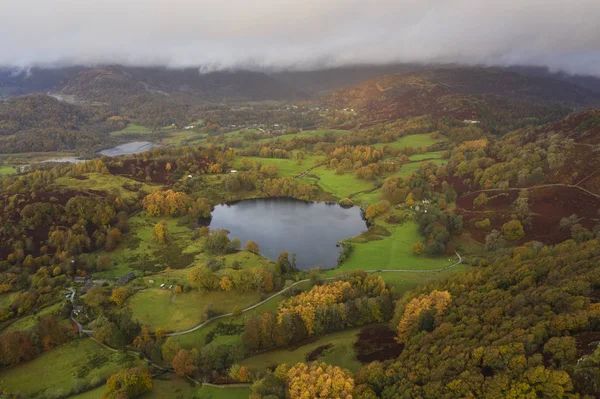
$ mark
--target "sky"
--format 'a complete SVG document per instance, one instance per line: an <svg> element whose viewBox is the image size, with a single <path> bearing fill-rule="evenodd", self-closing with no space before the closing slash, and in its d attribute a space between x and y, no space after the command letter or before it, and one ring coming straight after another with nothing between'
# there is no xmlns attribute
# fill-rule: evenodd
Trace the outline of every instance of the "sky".
<svg viewBox="0 0 600 399"><path fill-rule="evenodd" d="M197 67L204 71L223 69L289 69L306 70L354 64L379 64L405 62L499 65L537 65L567 72L600 76L600 0L245 0L8 0L2 6L0 17L0 65L17 67L116 64L142 66Z"/></svg>

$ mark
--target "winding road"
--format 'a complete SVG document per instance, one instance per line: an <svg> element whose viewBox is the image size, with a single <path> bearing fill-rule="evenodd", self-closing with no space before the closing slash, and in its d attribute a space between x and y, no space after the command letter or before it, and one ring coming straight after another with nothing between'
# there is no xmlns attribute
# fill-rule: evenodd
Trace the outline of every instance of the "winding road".
<svg viewBox="0 0 600 399"><path fill-rule="evenodd" d="M443 271L454 267L462 263L462 257L458 252L454 252L459 260L451 265L435 269L392 269L370 270L365 270L366 273L387 273L396 272L405 273L409 272L424 273L434 273ZM269 297L257 303L242 310L240 313L244 313L252 310L268 302L274 298L284 293L294 287L305 282L310 281L310 279L304 279L294 283ZM184 335L198 330L216 320L227 317L233 316L233 313L225 313L227 314L218 315L203 322L194 327L187 330L165 334L167 336L175 336ZM324 278L324 280L333 280L339 278L340 276Z"/></svg>
<svg viewBox="0 0 600 399"><path fill-rule="evenodd" d="M456 251L455 252L458 260L451 265L435 269L389 269L367 270L363 271L366 273L437 273L454 267L462 263L462 256ZM234 312L231 312L213 317L189 329L177 332L167 333L166 336L178 336L188 334L198 330L219 319L233 316ZM283 289L263 300L240 311L240 314L250 311L264 304L281 295L297 285L310 281L310 279L304 279L298 281ZM72 321L76 324L80 333L90 334L94 331L85 329L82 326L75 317L74 309L72 311L70 317ZM69 290L72 294L71 299L72 304L74 305L75 295L75 290L70 287ZM324 280L333 280L338 278L342 275L339 276L324 278Z"/></svg>

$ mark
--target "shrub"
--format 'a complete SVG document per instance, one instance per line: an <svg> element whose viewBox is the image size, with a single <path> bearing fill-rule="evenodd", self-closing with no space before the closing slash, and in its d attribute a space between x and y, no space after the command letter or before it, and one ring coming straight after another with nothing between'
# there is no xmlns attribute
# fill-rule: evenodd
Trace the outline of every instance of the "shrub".
<svg viewBox="0 0 600 399"><path fill-rule="evenodd" d="M488 217L486 219L479 221L478 221L475 223L476 227L483 229L488 228L491 226L491 223Z"/></svg>
<svg viewBox="0 0 600 399"><path fill-rule="evenodd" d="M512 220L502 225L502 233L505 239L510 240L508 241L513 241L521 239L525 235L523 227L520 221L516 220Z"/></svg>

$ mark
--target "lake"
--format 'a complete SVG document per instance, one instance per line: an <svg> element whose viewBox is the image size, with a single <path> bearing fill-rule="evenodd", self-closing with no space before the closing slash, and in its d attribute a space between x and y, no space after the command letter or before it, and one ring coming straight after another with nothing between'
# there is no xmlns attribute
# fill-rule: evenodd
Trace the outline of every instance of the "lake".
<svg viewBox="0 0 600 399"><path fill-rule="evenodd" d="M248 240L253 240L259 244L261 254L275 262L282 251L296 254L297 268L305 270L321 265L325 268L335 268L341 248L336 247L337 242L357 235L366 230L367 226L361 215L360 207L344 208L336 204L311 203L285 198L263 199L246 200L231 204L223 204L215 207L210 224L211 229L221 228L231 232L230 238L239 237L243 247Z"/></svg>
<svg viewBox="0 0 600 399"><path fill-rule="evenodd" d="M144 152L156 147L154 143L146 141L136 141L127 143L111 148L100 151L99 154L104 156L113 157L124 155L136 154Z"/></svg>

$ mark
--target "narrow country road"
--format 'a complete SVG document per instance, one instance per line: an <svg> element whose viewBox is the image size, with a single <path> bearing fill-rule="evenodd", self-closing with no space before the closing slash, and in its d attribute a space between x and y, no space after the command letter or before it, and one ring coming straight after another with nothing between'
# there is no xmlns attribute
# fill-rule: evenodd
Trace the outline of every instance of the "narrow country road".
<svg viewBox="0 0 600 399"><path fill-rule="evenodd" d="M462 263L462 258L460 254L455 251L458 260L451 265L435 269L392 269L370 270L365 270L366 273L394 273L392 272L407 273L411 272L420 273L434 273L443 271L454 267ZM182 331L169 333L165 336L178 336L187 334L198 330L216 320L227 317L233 316L233 312L216 316L205 321L190 329ZM302 283L309 281L311 279L305 279L296 282L267 298L257 303L242 310L240 313L244 313L252 310L268 302L274 298L284 293L294 287ZM332 280L340 277L339 276L326 278L323 280Z"/></svg>

